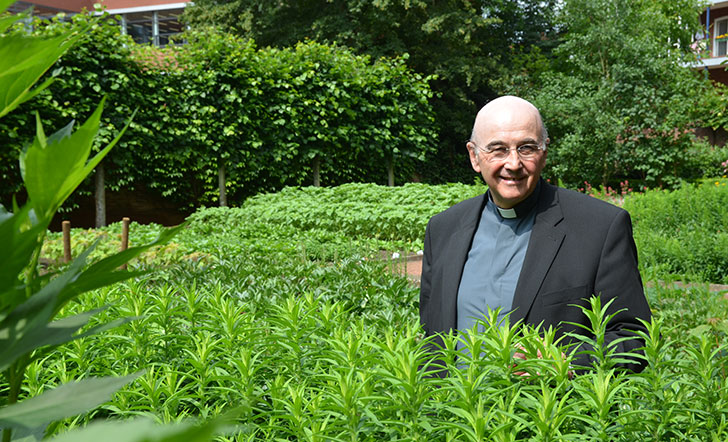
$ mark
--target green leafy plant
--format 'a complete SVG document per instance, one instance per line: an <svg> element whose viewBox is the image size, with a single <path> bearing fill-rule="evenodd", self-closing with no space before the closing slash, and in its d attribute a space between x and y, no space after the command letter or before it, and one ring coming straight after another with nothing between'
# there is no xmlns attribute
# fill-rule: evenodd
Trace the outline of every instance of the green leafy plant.
<svg viewBox="0 0 728 442"><path fill-rule="evenodd" d="M92 377L66 383L48 392L23 399L22 389L27 375L37 361L47 358L53 348L100 332L127 322L132 318L120 318L88 328L89 320L104 307L57 318L65 306L82 294L139 275L139 271L117 270L121 265L148 248L166 241L175 233L174 229L163 232L157 241L147 245L133 248L86 266L86 261L94 246L80 255L62 272L40 275L37 266L46 230L53 216L65 200L117 142L124 130L98 154L89 159L93 141L98 129L103 101L81 127L73 132L73 123L46 138L39 116L36 122L36 138L21 154L20 167L28 197L27 203L20 208L15 204L11 213L0 205L0 241L10 250L0 260L0 370L5 386L0 414L3 442L15 439L34 440L41 439L49 423L93 409L110 398L113 392L139 375ZM75 28L49 39L17 34L0 35L0 89L4 94L0 103L0 116L4 115L48 86L52 79L31 91L32 85L88 28ZM156 436L156 440L208 440L216 425L196 427L186 423L175 428L169 427ZM118 426L110 434L109 423L103 428L104 440L148 440L149 426L132 423ZM91 428L81 434L69 435L70 440L96 440L99 429ZM3 16L0 20L0 33L18 20L18 16ZM0 1L0 11L5 11L12 1ZM136 439L130 439L128 429L135 426Z"/></svg>
<svg viewBox="0 0 728 442"><path fill-rule="evenodd" d="M139 109L122 140L103 162L105 183L111 201L119 191L135 191L164 201L187 212L201 205L219 205L223 195L230 205L240 205L245 198L263 192L278 190L287 185L313 184L315 158L318 162L319 183L327 186L354 181L387 183L387 162L391 162L397 183L410 180L415 164L423 161L436 143L429 83L433 80L410 72L403 59L377 60L355 55L346 48L309 42L285 49L258 48L253 41L208 29L187 33L185 45L161 49L140 47L127 35L120 35L120 23L108 17L98 21L78 13L69 22L41 20L33 22L33 36L55 39L73 26L90 29L80 37L74 51L68 52L51 68L57 81L0 122L0 142L6 143L9 149L0 153L0 199L7 203L20 189L20 177L13 163L24 142L32 137L36 110L44 121L59 127L72 118L83 120L94 112L101 92L108 98L94 150L113 139L133 109ZM66 211L93 192L93 183L88 179L61 209ZM25 35L26 29L15 29L10 35Z"/></svg>

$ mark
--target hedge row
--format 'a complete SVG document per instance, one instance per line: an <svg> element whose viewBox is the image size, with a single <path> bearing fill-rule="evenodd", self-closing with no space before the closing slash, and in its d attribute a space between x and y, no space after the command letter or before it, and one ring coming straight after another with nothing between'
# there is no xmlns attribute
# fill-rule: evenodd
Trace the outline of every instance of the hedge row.
<svg viewBox="0 0 728 442"><path fill-rule="evenodd" d="M96 24L88 37L57 64L55 84L33 101L26 104L0 123L0 143L7 147L2 151L0 200L6 202L19 190L20 178L16 160L19 150L34 134L35 111L49 127L61 127L73 119L85 119L104 94L108 97L99 144L113 137L137 110L130 127L119 146L104 163L107 190L147 188L188 207L218 203L218 171L224 172L228 197L234 203L259 192L277 190L286 185L311 184L314 168L320 167L321 184L330 185L353 181L387 182L389 165L393 165L396 182L411 178L413 164L433 149L435 140L428 79L410 72L403 59L374 61L341 48L306 42L289 49L257 49L254 42L211 31L187 34L186 44L159 50L135 45L128 37L119 34L119 25L111 19ZM90 20L86 16L75 16L72 23L39 21L34 32L47 37ZM88 194L92 188L90 181L80 192Z"/></svg>

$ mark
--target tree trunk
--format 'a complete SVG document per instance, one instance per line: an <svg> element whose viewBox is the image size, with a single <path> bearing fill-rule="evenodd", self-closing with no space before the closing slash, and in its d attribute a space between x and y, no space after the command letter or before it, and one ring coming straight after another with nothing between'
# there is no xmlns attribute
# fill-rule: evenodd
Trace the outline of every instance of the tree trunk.
<svg viewBox="0 0 728 442"><path fill-rule="evenodd" d="M103 161L96 166L95 181L95 226L98 228L106 226L106 213L104 169Z"/></svg>
<svg viewBox="0 0 728 442"><path fill-rule="evenodd" d="M320 170L321 160L319 156L318 155L314 157L313 162L313 186L318 187L320 187Z"/></svg>
<svg viewBox="0 0 728 442"><path fill-rule="evenodd" d="M388 175L388 186L393 187L394 185L394 169L393 165L394 161L394 156L390 157L387 163Z"/></svg>
<svg viewBox="0 0 728 442"><path fill-rule="evenodd" d="M219 199L219 207L227 207L226 188L225 166L224 162L221 161L219 165L218 172Z"/></svg>

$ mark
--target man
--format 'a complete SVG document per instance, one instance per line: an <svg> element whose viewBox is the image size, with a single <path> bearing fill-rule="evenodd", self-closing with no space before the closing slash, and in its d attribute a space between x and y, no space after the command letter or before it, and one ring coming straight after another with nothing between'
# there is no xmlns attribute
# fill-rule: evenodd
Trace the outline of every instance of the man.
<svg viewBox="0 0 728 442"><path fill-rule="evenodd" d="M471 139L467 144L472 168L482 175L489 189L486 194L464 201L433 217L428 224L425 235L420 297L420 318L427 335L455 330L461 333L469 329L491 309L502 308L499 320L508 313L511 323L521 320L528 324L558 327L558 336L566 332L585 333L583 329L567 323L589 324L585 314L573 304L586 305L585 299L600 294L603 305L614 298L609 313L621 310L608 324L606 338L609 343L623 337L634 337L633 331L645 329L637 319L649 320L651 315L637 267L637 254L628 213L622 209L585 195L550 185L540 178L547 156L548 136L539 112L532 104L518 97L504 96L490 102L477 114ZM631 351L645 344L639 339L628 339L617 344L617 352ZM581 355L575 360L578 365L589 365L589 356ZM639 369L639 364L628 368Z"/></svg>

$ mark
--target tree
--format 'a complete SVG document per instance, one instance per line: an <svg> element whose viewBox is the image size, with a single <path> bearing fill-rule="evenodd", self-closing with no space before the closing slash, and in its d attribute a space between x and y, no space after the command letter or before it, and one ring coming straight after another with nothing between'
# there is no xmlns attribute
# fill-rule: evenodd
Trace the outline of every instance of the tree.
<svg viewBox="0 0 728 442"><path fill-rule="evenodd" d="M550 169L546 173L572 187L583 186L585 181L606 186L624 178L637 179L650 186L675 184L681 167L693 142L690 129L698 118L696 111L710 88L703 78L686 65L694 60L689 48L693 34L699 27L699 2L695 0L568 0L561 11L559 21L564 33L546 69L540 67L533 70L537 75L521 77L522 82L510 90L528 97L540 108L549 127L552 142L549 154ZM531 54L534 67L544 60L536 54Z"/></svg>
<svg viewBox="0 0 728 442"><path fill-rule="evenodd" d="M185 19L194 26L216 25L236 34L254 39L261 46L289 47L306 39L348 46L358 53L370 54L373 58L408 56L407 63L415 72L436 78L432 83L435 94L431 100L435 109L439 135L438 153L419 171L428 179L440 181L470 177L464 143L470 132L475 113L487 100L497 95L496 80L507 73L514 45L521 44L543 46L548 51L549 36L553 33L551 14L559 3L555 0L532 2L520 0L448 0L442 1L420 0L348 0L344 1L316 0L277 1L262 2L251 0L200 0L185 10Z"/></svg>

